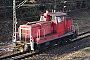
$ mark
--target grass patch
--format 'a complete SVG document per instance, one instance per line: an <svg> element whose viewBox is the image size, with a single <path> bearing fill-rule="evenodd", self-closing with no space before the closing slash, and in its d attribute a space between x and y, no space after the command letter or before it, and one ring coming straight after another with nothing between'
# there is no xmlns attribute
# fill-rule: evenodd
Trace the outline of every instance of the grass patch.
<svg viewBox="0 0 90 60"><path fill-rule="evenodd" d="M90 52L90 47L86 47L86 48L80 50L86 52Z"/></svg>

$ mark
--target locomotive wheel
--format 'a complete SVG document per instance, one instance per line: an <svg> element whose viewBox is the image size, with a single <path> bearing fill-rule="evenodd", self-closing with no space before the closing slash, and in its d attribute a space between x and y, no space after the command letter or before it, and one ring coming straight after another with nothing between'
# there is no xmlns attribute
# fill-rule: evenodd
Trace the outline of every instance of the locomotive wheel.
<svg viewBox="0 0 90 60"><path fill-rule="evenodd" d="M19 47L21 52L25 51L24 50L24 46L21 46Z"/></svg>

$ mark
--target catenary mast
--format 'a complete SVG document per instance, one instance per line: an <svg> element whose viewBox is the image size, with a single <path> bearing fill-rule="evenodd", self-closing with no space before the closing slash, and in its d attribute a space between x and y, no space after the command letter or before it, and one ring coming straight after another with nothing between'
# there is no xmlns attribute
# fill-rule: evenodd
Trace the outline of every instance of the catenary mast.
<svg viewBox="0 0 90 60"><path fill-rule="evenodd" d="M16 6L15 2L16 4L15 0L13 0L13 36L12 41L15 42L17 37L16 36L16 27L17 23L16 12Z"/></svg>
<svg viewBox="0 0 90 60"><path fill-rule="evenodd" d="M16 6L16 2L17 1L13 0L13 33L12 42L16 42L17 36L17 23L16 12L16 8L19 8L25 4L23 3L25 3L29 0L25 0L20 3L20 4Z"/></svg>

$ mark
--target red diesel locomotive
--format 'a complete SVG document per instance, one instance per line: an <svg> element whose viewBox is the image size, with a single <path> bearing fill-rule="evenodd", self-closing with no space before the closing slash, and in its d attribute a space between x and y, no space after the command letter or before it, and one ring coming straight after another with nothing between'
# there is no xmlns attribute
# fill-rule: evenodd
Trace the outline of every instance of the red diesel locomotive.
<svg viewBox="0 0 90 60"><path fill-rule="evenodd" d="M66 13L60 12L48 12L46 9L46 13L40 15L40 21L28 22L26 24L22 25L21 24L18 30L19 36L19 42L16 41L16 48L17 46L20 51L24 51L28 49L28 50L33 51L37 51L42 47L48 46L54 44L52 45L56 44L60 44L62 40L66 37L69 37L65 40L69 40L73 37L77 35L78 35L78 30L77 25L73 25L73 22L71 18L67 17L66 18Z"/></svg>

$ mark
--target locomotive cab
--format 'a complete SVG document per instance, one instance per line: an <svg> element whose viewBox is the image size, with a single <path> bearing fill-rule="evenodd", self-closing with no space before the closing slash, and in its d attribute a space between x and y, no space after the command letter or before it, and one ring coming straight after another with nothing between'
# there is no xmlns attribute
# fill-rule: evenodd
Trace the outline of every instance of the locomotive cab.
<svg viewBox="0 0 90 60"><path fill-rule="evenodd" d="M54 13L50 13L51 19L51 20L53 23L54 31L58 33L58 36L60 36L64 34L65 34L65 27L66 17L66 13L60 12L56 12Z"/></svg>

